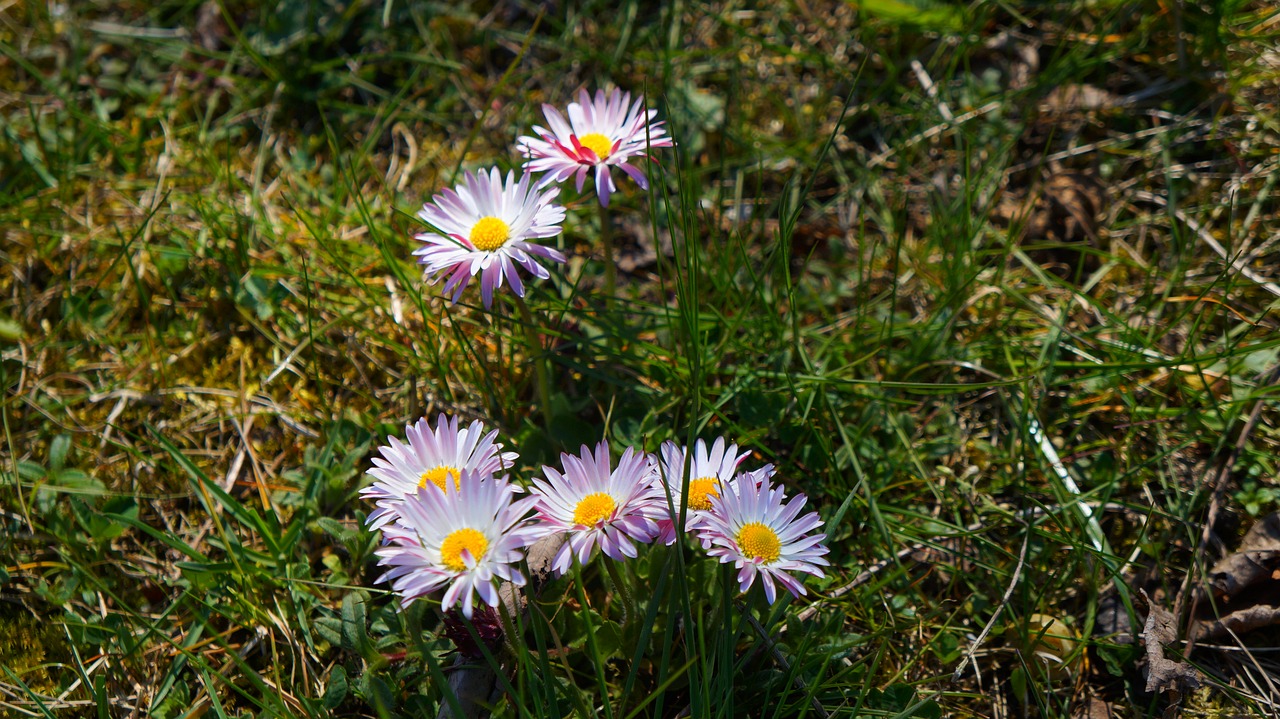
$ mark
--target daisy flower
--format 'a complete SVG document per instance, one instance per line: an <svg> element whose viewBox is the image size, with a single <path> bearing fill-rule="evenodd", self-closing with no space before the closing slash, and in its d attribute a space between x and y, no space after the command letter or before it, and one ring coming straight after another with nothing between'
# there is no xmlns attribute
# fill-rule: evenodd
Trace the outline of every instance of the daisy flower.
<svg viewBox="0 0 1280 719"><path fill-rule="evenodd" d="M406 426L407 444L394 437L388 437L389 444L378 448L382 456L371 459L375 467L366 473L377 481L359 491L362 496L375 502L376 508L365 520L370 529L378 529L395 518L404 499L431 484L443 491L451 479L455 486L464 471L473 470L486 478L512 465L519 456L513 452L501 452L503 445L495 442L497 429L485 434L483 422L475 421L465 428L459 430L459 420L440 414L434 430L423 417L415 424Z"/></svg>
<svg viewBox="0 0 1280 719"><path fill-rule="evenodd" d="M523 557L523 550L540 533L524 518L535 500L531 497L513 501L513 492L505 478L492 478L473 470L464 470L456 483L449 483L443 491L424 488L405 498L395 521L383 530L387 543L375 550L380 565L389 568L376 581L390 583L405 607L426 595L447 586L440 604L445 610L461 603L462 615L471 619L474 595L493 608L499 604L498 581L506 581L521 587L526 580L516 567Z"/></svg>
<svg viewBox="0 0 1280 719"><path fill-rule="evenodd" d="M654 484L664 498L670 497L669 515L659 521L660 533L659 540L668 545L674 543L676 536L676 522L681 512L686 460L689 461L687 510L685 529L692 532L700 525L702 516L711 509L710 497L719 496L721 484L732 480L740 463L748 456L747 452L739 453L736 443L725 446L725 439L721 437L715 440L709 452L703 439L697 439L692 457L687 457L687 449L671 441L663 443L657 463L659 471L655 477Z"/></svg>
<svg viewBox="0 0 1280 719"><path fill-rule="evenodd" d="M524 286L517 271L517 265L539 279L546 279L550 273L537 261L537 257L563 263L566 257L556 250L530 241L559 235L565 215L565 208L552 202L558 193L558 188L546 190L531 189L528 171L516 182L513 172L508 172L505 183L496 167L476 175L467 172L463 183L435 195L417 215L437 230L414 236L427 245L414 251L432 283L447 276L443 290L455 304L472 278L479 273L483 301L486 308L491 306L493 291L507 281L518 296L524 297Z"/></svg>
<svg viewBox="0 0 1280 719"><path fill-rule="evenodd" d="M617 561L636 557L638 553L633 542L650 543L658 533L657 519L665 514L660 497L652 482L654 468L646 455L629 448L623 454L616 469L611 469L608 442L600 442L594 452L584 445L579 456L561 454L563 472L543 466L544 479L535 478L530 492L537 498L536 518L544 533L567 532L569 536L553 560L552 567L558 576L567 572L575 555L585 565L597 543L606 555Z"/></svg>
<svg viewBox="0 0 1280 719"><path fill-rule="evenodd" d="M647 179L641 169L630 162L632 158L646 157L649 148L674 146L661 122L652 122L657 110L644 110L644 99L639 95L632 104L630 95L615 88L608 96L599 89L592 100L584 88L579 94L579 101L568 105L568 122L555 107L543 104L543 112L550 129L534 126L535 136L521 136L517 142L518 150L530 160L524 164L528 170L546 173L539 186L563 181L576 174L576 188L581 191L588 172L594 169L596 190L601 204L607 207L611 193L617 190L609 169L614 166L626 173L643 189L648 189Z"/></svg>
<svg viewBox="0 0 1280 719"><path fill-rule="evenodd" d="M825 576L819 566L830 565L823 556L830 550L822 544L825 534L805 534L821 527L822 523L816 511L797 518L806 501L805 495L800 495L784 503L783 487L771 485L769 479L759 472L742 474L719 495L711 498L712 511L705 515L699 534L705 545L709 545L708 555L719 557L721 563L733 562L737 568L741 592L747 591L759 574L768 600L772 605L776 598L775 581L797 596L805 594L804 586L790 573L803 572L820 577Z"/></svg>

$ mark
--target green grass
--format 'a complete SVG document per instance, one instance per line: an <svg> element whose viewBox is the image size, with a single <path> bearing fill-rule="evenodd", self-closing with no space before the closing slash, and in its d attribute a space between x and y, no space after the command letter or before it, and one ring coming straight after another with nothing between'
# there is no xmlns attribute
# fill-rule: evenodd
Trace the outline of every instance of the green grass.
<svg viewBox="0 0 1280 719"><path fill-rule="evenodd" d="M446 688L454 660L436 606L422 601L403 613L381 585L358 491L377 445L423 414L484 419L521 453L520 479L584 443L644 446L724 434L748 449L825 517L834 568L805 598L770 607L693 549L651 548L610 578L598 561L546 587L525 625L526 650L504 655L502 716L914 716L1077 716L1096 699L1124 715L1159 716L1175 705L1199 716L1270 711L1277 703L1268 653L1273 627L1191 652L1210 687L1182 697L1146 694L1137 634L1147 613L1139 588L1189 624L1191 591L1255 520L1277 508L1277 298L1264 283L1280 281L1278 14L1267 4L933 2L661 3L403 3L20 3L0 12L0 386L0 570L0 714L16 716L432 716L457 700ZM647 93L680 145L658 153L649 194L625 182L611 213L621 262L616 307L604 310L599 218L590 195L573 194L561 246L571 261L529 293L541 346L532 346L512 303L484 312L475 289L449 307L411 261L419 206L467 168L514 164L513 140L579 89L606 83ZM544 355L551 366L551 432L544 429L532 364ZM1219 468L1231 460L1212 542L1201 544ZM1073 640L1046 649L1048 626L1069 628Z"/></svg>

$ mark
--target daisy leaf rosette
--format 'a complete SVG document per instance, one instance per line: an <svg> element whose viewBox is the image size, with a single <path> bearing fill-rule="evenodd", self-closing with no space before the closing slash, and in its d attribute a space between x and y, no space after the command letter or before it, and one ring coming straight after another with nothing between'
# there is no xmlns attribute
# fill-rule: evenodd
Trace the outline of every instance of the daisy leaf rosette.
<svg viewBox="0 0 1280 719"><path fill-rule="evenodd" d="M703 516L711 509L710 497L719 495L721 485L733 479L741 462L747 458L748 452L739 452L737 444L727 443L724 437L717 437L709 449L704 439L697 439L691 456L686 448L672 441L663 442L655 459L658 470L655 477L655 487L661 492L668 514L659 521L660 532L658 540L668 545L673 544L677 536L676 525L682 509L687 505L685 531L695 531L701 524ZM688 480L687 503L684 499L685 471L688 462Z"/></svg>
<svg viewBox="0 0 1280 719"><path fill-rule="evenodd" d="M558 577L568 571L575 556L580 564L586 564L597 543L605 555L618 561L637 557L636 542L649 544L659 532L657 522L666 512L660 502L665 502L654 487L652 479L655 469L648 456L629 447L620 458L616 469L611 468L609 444L601 441L593 452L584 444L579 456L561 454L563 471L543 466L544 478L533 478L530 491L537 499L537 520L547 534L567 532L567 539L553 560L552 567Z"/></svg>
<svg viewBox="0 0 1280 719"><path fill-rule="evenodd" d="M514 172L508 172L505 183L497 167L474 175L468 172L461 184L436 194L417 215L437 230L414 236L426 245L414 251L432 284L446 277L443 291L455 304L473 277L479 275L483 302L486 308L491 307L494 290L507 282L518 297L524 297L524 286L518 267L540 280L551 276L539 259L563 263L566 258L559 251L533 241L558 235L565 217L565 209L551 201L558 195L558 188L542 189L531 187L531 175L526 171L517 182Z"/></svg>
<svg viewBox="0 0 1280 719"><path fill-rule="evenodd" d="M395 437L388 437L388 444L377 448L381 456L372 458L373 468L366 473L376 481L359 492L361 496L375 503L376 508L365 520L370 529L378 529L395 519L406 497L432 485L442 491L448 484L456 484L464 472L471 471L487 477L511 467L518 457L516 452L502 452L503 445L494 441L499 433L496 429L486 433L484 424L477 420L460 429L458 418L439 414L435 428L424 417L406 427L406 443Z"/></svg>
<svg viewBox="0 0 1280 719"><path fill-rule="evenodd" d="M740 474L720 495L711 498L712 510L706 515L698 534L710 556L717 557L721 563L734 563L741 592L747 591L759 575L770 605L776 600L776 582L798 597L806 593L803 585L794 575L799 572L821 577L825 576L820 567L830 565L823 555L828 553L823 533L808 534L823 524L816 511L799 516L807 500L802 493L786 502L782 486L774 486L761 471Z"/></svg>
<svg viewBox="0 0 1280 719"><path fill-rule="evenodd" d="M633 179L641 189L649 188L646 176L633 160L648 157L648 148L674 147L674 140L667 135L662 122L652 122L658 111L645 108L644 96L637 96L633 103L630 95L615 87L609 94L597 89L593 99L585 89L580 90L578 102L571 102L567 107L568 120L553 106L544 103L543 112L549 127L533 126L534 135L517 138L517 150L529 158L524 167L530 171L547 173L540 182L541 186L575 177L577 190L581 192L588 173L594 173L596 190L600 203L607 208L611 194L617 190L610 168L619 169Z"/></svg>
<svg viewBox="0 0 1280 719"><path fill-rule="evenodd" d="M429 594L444 589L441 605L444 610L460 604L463 615L471 619L475 596L491 607L499 605L498 581L506 581L521 587L527 581L516 566L522 561L525 548L539 537L541 532L526 519L536 499L529 497L517 500L506 478L488 477L474 470L464 470L457 484L447 484L445 489L423 488L406 498L395 521L383 528L385 544L375 550L380 565L388 568L376 581L390 583L404 607Z"/></svg>

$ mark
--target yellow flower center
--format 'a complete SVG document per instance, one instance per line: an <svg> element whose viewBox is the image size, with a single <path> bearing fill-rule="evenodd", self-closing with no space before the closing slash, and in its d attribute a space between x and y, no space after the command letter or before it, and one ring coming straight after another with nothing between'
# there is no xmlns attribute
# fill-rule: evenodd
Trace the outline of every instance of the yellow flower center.
<svg viewBox="0 0 1280 719"><path fill-rule="evenodd" d="M599 133L590 133L579 138L579 143L583 146L593 151L601 161L606 159L611 152L613 144L609 138Z"/></svg>
<svg viewBox="0 0 1280 719"><path fill-rule="evenodd" d="M576 505L573 519L576 524L587 526L593 526L610 516L613 512L616 506L614 499L607 493L594 493L586 496Z"/></svg>
<svg viewBox="0 0 1280 719"><path fill-rule="evenodd" d="M480 251L492 251L498 249L510 239L510 227L501 219L491 216L487 216L480 219L472 228L469 237L470 242Z"/></svg>
<svg viewBox="0 0 1280 719"><path fill-rule="evenodd" d="M711 510L711 497L720 497L717 487L718 481L714 478L705 477L692 480L689 487L688 508L698 510Z"/></svg>
<svg viewBox="0 0 1280 719"><path fill-rule="evenodd" d="M464 551L469 553L473 563L478 562L486 553L488 546L488 541L482 533L474 529L464 528L450 533L444 540L441 547L441 562L449 569L456 572L461 572L467 569L467 565L462 556Z"/></svg>
<svg viewBox="0 0 1280 719"><path fill-rule="evenodd" d="M424 489L428 483L433 484L443 491L446 489L446 481L451 480L456 489L459 485L460 471L456 468L448 466L440 466L425 472L420 476L419 487Z"/></svg>
<svg viewBox="0 0 1280 719"><path fill-rule="evenodd" d="M762 560L767 564L778 560L780 556L780 542L776 533L763 523L753 522L742 525L735 538L737 543L743 555L747 557Z"/></svg>

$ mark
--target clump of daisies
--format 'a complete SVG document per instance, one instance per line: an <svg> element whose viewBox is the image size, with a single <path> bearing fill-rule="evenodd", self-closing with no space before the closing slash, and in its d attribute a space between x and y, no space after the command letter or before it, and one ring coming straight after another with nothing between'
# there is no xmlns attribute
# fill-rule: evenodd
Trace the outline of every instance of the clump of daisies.
<svg viewBox="0 0 1280 719"><path fill-rule="evenodd" d="M522 587L526 580L520 569L526 548L545 537L559 534L563 541L551 565L557 576L589 561L597 550L614 562L637 558L640 546L654 542L675 543L681 527L722 563L734 562L743 593L759 578L768 602L775 602L779 585L796 597L806 593L799 575L824 576L821 567L828 565L821 520L816 512L801 513L806 501L802 494L787 500L770 464L748 472L739 468L748 455L719 437L709 448L700 439L691 451L672 443L664 444L656 456L627 447L615 465L607 441L560 457L560 467L543 467L526 492L504 474L515 459L479 421L463 427L441 414L434 428L424 419L406 427L407 442L391 436L367 474L375 480L360 493L376 503L366 525L382 531L384 543L375 551L385 571L377 581L389 583L405 606L436 592L445 611L457 607L469 620L478 602L497 608L501 581Z"/></svg>

